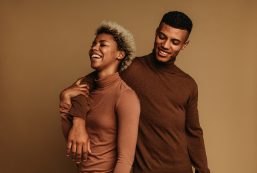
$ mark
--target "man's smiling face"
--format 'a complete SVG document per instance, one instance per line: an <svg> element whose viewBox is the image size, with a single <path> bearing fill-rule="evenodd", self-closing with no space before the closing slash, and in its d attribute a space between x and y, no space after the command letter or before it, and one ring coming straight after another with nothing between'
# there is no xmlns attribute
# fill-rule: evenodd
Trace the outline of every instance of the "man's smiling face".
<svg viewBox="0 0 257 173"><path fill-rule="evenodd" d="M187 30L179 29L173 27L164 23L161 23L159 27L157 28L155 37L154 50L156 55L156 59L160 62L167 63L171 61L177 56L180 51L180 50L184 49L189 42L188 39L187 41L189 35Z"/></svg>

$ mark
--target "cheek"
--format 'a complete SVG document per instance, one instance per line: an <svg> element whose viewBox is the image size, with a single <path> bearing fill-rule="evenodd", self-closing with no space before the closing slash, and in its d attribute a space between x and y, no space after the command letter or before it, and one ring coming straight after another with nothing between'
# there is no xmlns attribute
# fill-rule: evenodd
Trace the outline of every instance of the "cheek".
<svg viewBox="0 0 257 173"><path fill-rule="evenodd" d="M172 46L172 51L173 49L174 53L178 53L182 48L182 46Z"/></svg>
<svg viewBox="0 0 257 173"><path fill-rule="evenodd" d="M111 54L113 50L109 48L102 48L101 52L106 55L110 55Z"/></svg>
<svg viewBox="0 0 257 173"><path fill-rule="evenodd" d="M159 36L158 38L156 35L154 44L157 45L161 44L162 40L160 38L159 40Z"/></svg>
<svg viewBox="0 0 257 173"><path fill-rule="evenodd" d="M156 38L155 41L155 45L161 45L163 41L160 39Z"/></svg>
<svg viewBox="0 0 257 173"><path fill-rule="evenodd" d="M105 50L104 54L109 57L111 58L115 58L117 55L117 50L115 49L107 49L109 50Z"/></svg>

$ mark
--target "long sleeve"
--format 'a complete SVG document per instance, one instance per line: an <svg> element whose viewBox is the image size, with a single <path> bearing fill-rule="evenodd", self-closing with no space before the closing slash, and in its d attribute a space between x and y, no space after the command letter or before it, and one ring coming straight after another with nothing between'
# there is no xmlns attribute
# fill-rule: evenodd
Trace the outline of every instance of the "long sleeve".
<svg viewBox="0 0 257 173"><path fill-rule="evenodd" d="M192 164L195 168L196 173L209 173L210 171L208 168L205 148L202 128L200 127L198 111L197 105L198 99L198 91L196 83L195 86L191 95L188 101L188 104L186 112L186 131L188 146L188 150L189 154Z"/></svg>
<svg viewBox="0 0 257 173"><path fill-rule="evenodd" d="M86 97L82 95L78 95L80 96L77 96L71 99L71 107L69 111L69 115L73 116L74 117L79 117L85 119L86 119L87 112L90 110L90 105L91 99L90 97Z"/></svg>
<svg viewBox="0 0 257 173"><path fill-rule="evenodd" d="M60 100L59 108L61 120L61 125L63 134L66 140L67 140L69 132L72 126L73 116L77 116L83 118L84 118L90 107L90 98L87 98L81 95L78 96L73 98L72 97L70 103L62 102L64 101ZM84 77L81 83L85 83L89 85L90 90L93 90L94 86L94 79L96 74L97 73L93 72Z"/></svg>
<svg viewBox="0 0 257 173"><path fill-rule="evenodd" d="M114 173L130 173L130 172L134 159L136 144L138 131L138 127L140 111L140 104L138 99L135 93L131 90L126 90L120 97L120 98L117 103L116 106L118 117L118 156L116 164L114 171Z"/></svg>
<svg viewBox="0 0 257 173"><path fill-rule="evenodd" d="M59 108L61 120L61 125L63 134L65 138L65 140L67 140L70 129L72 126L72 118L68 113L71 107L71 105L61 102L60 103Z"/></svg>

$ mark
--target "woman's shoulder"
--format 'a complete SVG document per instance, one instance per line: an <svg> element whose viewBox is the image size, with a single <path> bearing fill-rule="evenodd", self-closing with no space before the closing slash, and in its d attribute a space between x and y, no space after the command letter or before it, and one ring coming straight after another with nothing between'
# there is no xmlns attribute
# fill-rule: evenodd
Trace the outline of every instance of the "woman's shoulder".
<svg viewBox="0 0 257 173"><path fill-rule="evenodd" d="M129 86L127 84L124 80L121 79L119 88L120 92L119 93L119 97L133 97L137 98L137 96L134 90Z"/></svg>
<svg viewBox="0 0 257 173"><path fill-rule="evenodd" d="M136 108L136 110L140 109L140 102L138 97L135 91L131 88L122 80L121 80L118 97L116 101L116 108L120 108L118 107L124 108L124 104L127 110L128 106L130 110L130 108L132 109Z"/></svg>

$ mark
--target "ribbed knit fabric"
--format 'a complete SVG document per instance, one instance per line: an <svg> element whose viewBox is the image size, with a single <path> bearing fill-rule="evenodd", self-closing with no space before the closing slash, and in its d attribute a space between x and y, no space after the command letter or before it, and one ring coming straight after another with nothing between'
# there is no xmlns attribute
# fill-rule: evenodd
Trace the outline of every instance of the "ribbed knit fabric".
<svg viewBox="0 0 257 173"><path fill-rule="evenodd" d="M128 69L121 74L122 79L136 92L140 100L141 105L141 109L139 129L139 134L137 143L136 158L134 169L134 173L192 173L192 166L194 166L199 173L209 173L206 156L203 137L203 133L199 123L199 119L197 106L198 94L196 82L187 74L180 70L172 61L170 64L157 62L154 54L150 54L150 55L138 58L136 58Z"/></svg>
<svg viewBox="0 0 257 173"><path fill-rule="evenodd" d="M135 149L137 137L138 125L140 110L139 101L134 91L127 86L125 82L121 80L119 74L117 73L100 80L96 80L96 89L89 94L91 99L90 104L83 103L86 99L81 96L73 99L72 106L69 112L63 107L61 107L62 114L61 115L64 134L67 138L71 124L72 116L79 116L84 117L86 114L86 121L87 131L89 135L92 154L89 154L87 160L82 162L79 167L79 172L90 172L105 173L109 172L120 173L129 173L134 159Z"/></svg>

